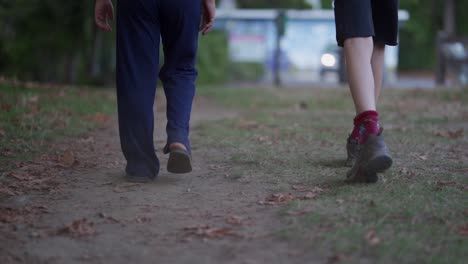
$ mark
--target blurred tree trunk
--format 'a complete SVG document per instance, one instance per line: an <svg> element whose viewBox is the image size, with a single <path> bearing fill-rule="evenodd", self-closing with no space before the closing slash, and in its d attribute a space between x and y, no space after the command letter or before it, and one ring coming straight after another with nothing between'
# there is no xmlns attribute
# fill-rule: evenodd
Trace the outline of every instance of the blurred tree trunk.
<svg viewBox="0 0 468 264"><path fill-rule="evenodd" d="M445 0L444 3L445 3L444 14L444 29L445 33L449 36L453 36L456 35L456 14L455 9L456 1L454 0Z"/></svg>
<svg viewBox="0 0 468 264"><path fill-rule="evenodd" d="M102 32L96 29L96 27L93 27L93 46L91 51L91 55L89 71L89 75L94 79L101 77L102 72L101 61L102 57L103 41L103 37Z"/></svg>
<svg viewBox="0 0 468 264"><path fill-rule="evenodd" d="M65 82L68 83L76 83L78 78L78 68L80 61L80 57L78 53L74 54L69 54L66 58L66 64L65 69L66 67L65 78Z"/></svg>

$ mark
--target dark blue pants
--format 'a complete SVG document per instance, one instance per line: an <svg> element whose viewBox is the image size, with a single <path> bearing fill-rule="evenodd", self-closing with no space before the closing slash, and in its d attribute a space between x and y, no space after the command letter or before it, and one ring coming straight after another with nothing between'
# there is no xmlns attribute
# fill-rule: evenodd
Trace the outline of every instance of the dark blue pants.
<svg viewBox="0 0 468 264"><path fill-rule="evenodd" d="M154 120L153 106L158 78L158 72L163 85L167 100L167 144L165 149L167 153L167 146L174 142L183 143L190 152L189 131L189 125L197 73L195 66L199 27L201 15L201 0L118 0L117 12L117 93L120 137L122 150L127 161L126 172L131 175L144 176L154 178L158 175L160 164L155 152L153 140ZM164 65L159 72L159 51L161 38L163 43L164 57Z"/></svg>

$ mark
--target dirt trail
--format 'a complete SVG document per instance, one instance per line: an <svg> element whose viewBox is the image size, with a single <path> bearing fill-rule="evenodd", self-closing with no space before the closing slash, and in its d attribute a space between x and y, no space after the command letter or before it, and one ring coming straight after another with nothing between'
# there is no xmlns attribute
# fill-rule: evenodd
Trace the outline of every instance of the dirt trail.
<svg viewBox="0 0 468 264"><path fill-rule="evenodd" d="M162 168L159 177L154 183L142 185L124 183L123 178L123 158L121 153L114 121L110 126L103 128L85 139L76 140L71 143L81 142L77 150L76 156L81 165L62 170L60 177L62 182L60 192L16 195L0 202L1 207L24 212L21 218L13 223L0 219L0 263L272 263L311 262L315 256L307 256L307 252L296 252L293 246L279 240L275 234L281 228L277 207L261 205L259 201L264 200L275 188L254 179L235 181L229 178L228 154L220 152L207 146L193 146L194 172L188 175L171 175L164 170L167 158L158 150ZM206 98L197 98L193 118L193 134L198 133L196 126L204 121L235 117L236 113L213 105ZM164 106L158 103L155 144L159 150L164 144ZM84 166L89 160L97 164L91 168Z"/></svg>

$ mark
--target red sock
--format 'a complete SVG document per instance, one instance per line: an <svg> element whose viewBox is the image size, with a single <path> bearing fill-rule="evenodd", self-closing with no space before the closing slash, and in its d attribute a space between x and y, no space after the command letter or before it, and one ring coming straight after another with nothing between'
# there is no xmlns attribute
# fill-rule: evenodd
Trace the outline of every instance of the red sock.
<svg viewBox="0 0 468 264"><path fill-rule="evenodd" d="M357 140L361 145L366 140L369 135L374 135L378 134L380 129L379 124L379 114L375 111L366 111L361 113L354 118L354 128L351 134L351 138Z"/></svg>

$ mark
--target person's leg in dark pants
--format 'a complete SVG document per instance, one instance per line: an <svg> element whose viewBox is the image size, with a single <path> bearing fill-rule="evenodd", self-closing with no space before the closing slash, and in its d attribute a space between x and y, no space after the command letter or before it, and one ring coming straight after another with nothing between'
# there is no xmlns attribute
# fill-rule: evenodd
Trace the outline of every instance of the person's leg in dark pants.
<svg viewBox="0 0 468 264"><path fill-rule="evenodd" d="M165 148L165 153L169 153L175 147L181 148L191 154L191 148L189 138L189 126L192 107L192 103L195 92L195 84L197 73L195 66L196 61L197 47L201 14L201 0L179 0L177 1L159 1L160 5L159 13L161 24L161 35L163 44L164 56L164 65L160 72L160 77L162 81L167 100L167 117L168 121L166 129L167 133L167 144ZM191 167L185 170L173 171L171 172L187 172L191 170Z"/></svg>
<svg viewBox="0 0 468 264"><path fill-rule="evenodd" d="M153 179L159 174L159 161L155 153L153 141L154 118L153 107L158 75L160 34L157 7L154 0L118 0L117 13L117 87L119 127L122 151L127 161L126 172L129 180L142 181Z"/></svg>

